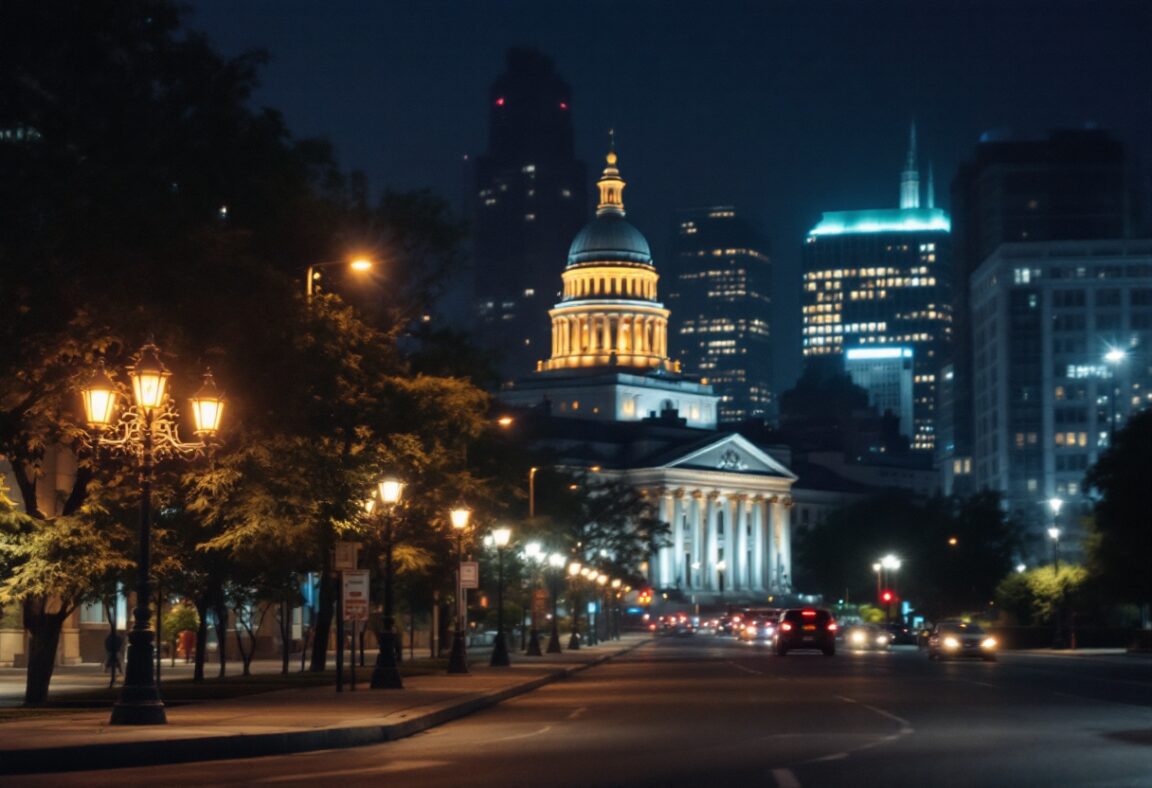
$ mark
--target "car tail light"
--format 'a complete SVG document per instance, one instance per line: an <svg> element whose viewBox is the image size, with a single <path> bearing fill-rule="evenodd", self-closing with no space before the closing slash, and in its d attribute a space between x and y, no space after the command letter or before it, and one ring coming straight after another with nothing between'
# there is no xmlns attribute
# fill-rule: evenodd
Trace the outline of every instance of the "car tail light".
<svg viewBox="0 0 1152 788"><path fill-rule="evenodd" d="M786 622L782 622L779 627L781 631L787 632L792 630L792 624Z"/></svg>
<svg viewBox="0 0 1152 788"><path fill-rule="evenodd" d="M826 628L830 631L836 631L838 627L838 625L834 622L830 622Z"/></svg>
<svg viewBox="0 0 1152 788"><path fill-rule="evenodd" d="M816 617L816 610L802 610L802 616L807 617Z"/></svg>

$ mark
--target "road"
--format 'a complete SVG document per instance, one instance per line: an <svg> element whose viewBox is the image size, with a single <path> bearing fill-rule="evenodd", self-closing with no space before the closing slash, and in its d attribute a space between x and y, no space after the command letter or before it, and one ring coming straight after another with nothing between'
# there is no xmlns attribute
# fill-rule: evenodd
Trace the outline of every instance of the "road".
<svg viewBox="0 0 1152 788"><path fill-rule="evenodd" d="M9 780L11 785L376 785L384 781L397 786L711 786L1152 786L1152 659L1125 656L1073 657L1004 654L998 662L931 662L910 646L887 653L792 654L776 658L763 647L700 635L657 640L609 663L472 716L401 741L376 746L291 756L138 769L28 776Z"/></svg>

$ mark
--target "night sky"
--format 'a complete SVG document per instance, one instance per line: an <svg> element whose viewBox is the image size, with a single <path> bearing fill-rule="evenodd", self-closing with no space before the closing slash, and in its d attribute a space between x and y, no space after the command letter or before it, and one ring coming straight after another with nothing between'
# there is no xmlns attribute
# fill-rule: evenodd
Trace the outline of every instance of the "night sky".
<svg viewBox="0 0 1152 788"><path fill-rule="evenodd" d="M915 118L920 138L922 181L930 159L935 167L938 206L948 208L947 185L982 133L995 128L1036 135L1051 127L1091 124L1113 129L1137 151L1146 172L1152 157L1152 4L1149 0L886 2L877 0L716 2L549 0L502 2L495 0L195 0L187 25L205 32L225 55L261 46L272 55L256 103L282 110L294 135L328 137L344 167L365 170L374 189L430 187L460 207L467 191L461 159L486 147L487 87L503 69L508 46L534 46L551 57L574 91L573 112L579 154L598 176L610 128L616 128L629 219L650 239L658 269L668 247L673 209L729 203L748 213L768 234L777 271L779 388L791 386L799 365L799 250L805 233L824 211L896 206L909 122Z"/></svg>

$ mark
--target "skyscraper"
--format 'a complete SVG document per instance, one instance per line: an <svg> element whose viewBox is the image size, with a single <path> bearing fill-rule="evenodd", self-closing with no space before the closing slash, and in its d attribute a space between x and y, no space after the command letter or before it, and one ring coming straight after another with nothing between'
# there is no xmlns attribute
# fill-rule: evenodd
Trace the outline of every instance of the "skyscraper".
<svg viewBox="0 0 1152 788"><path fill-rule="evenodd" d="M773 358L771 343L771 269L765 240L733 207L714 207L681 212L675 222L666 298L672 314L672 355L680 361L683 368L706 377L720 396L719 421L729 423L773 417L774 403L772 388Z"/></svg>
<svg viewBox="0 0 1152 788"><path fill-rule="evenodd" d="M1047 560L1044 530L1053 523L1047 502L1055 497L1068 504L1058 525L1066 534L1062 541L1076 545L1079 515L1091 508L1082 485L1084 476L1131 413L1152 405L1152 239L1001 244L978 268L971 279L973 346L974 435L973 470L975 486L1002 492L1008 505L1028 527L1023 532L1029 559Z"/></svg>
<svg viewBox="0 0 1152 788"><path fill-rule="evenodd" d="M974 490L966 471L971 469L974 446L973 345L970 306L970 277L1002 243L1026 243L1066 240L1115 239L1132 237L1143 212L1131 186L1124 146L1107 131L1096 129L1064 129L1053 131L1045 139L1019 139L987 133L977 145L972 159L961 166L951 186L954 223L953 244L956 320L952 365L954 370L955 406L943 417L951 421L952 445L941 447L946 491L967 492Z"/></svg>
<svg viewBox="0 0 1152 788"><path fill-rule="evenodd" d="M547 310L555 303L562 262L569 242L586 220L585 166L576 158L573 139L571 87L556 73L551 59L532 49L510 49L505 70L488 91L490 112L488 150L475 161L474 261L475 275L474 300L477 344L498 354L501 376L505 381L534 370L536 360L547 353L549 343Z"/></svg>
<svg viewBox="0 0 1152 788"><path fill-rule="evenodd" d="M911 349L913 362L913 401L911 449L928 452L935 448L937 381L951 336L952 313L949 256L950 219L944 211L935 207L930 186L926 198L927 207L920 207L919 173L916 164L916 132L912 127L907 161L900 180L900 209L825 212L820 222L809 232L803 252L802 333L805 364L829 364L843 370L843 356L847 349L889 347Z"/></svg>

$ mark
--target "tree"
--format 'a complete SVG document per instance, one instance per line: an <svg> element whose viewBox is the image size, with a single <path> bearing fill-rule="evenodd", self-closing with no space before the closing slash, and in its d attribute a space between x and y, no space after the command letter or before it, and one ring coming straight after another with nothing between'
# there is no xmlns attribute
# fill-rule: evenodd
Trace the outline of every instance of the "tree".
<svg viewBox="0 0 1152 788"><path fill-rule="evenodd" d="M1124 428L1116 433L1114 443L1088 472L1086 479L1088 486L1101 494L1095 504L1094 536L1090 541L1089 567L1097 583L1116 600L1148 605L1152 602L1152 521L1148 514L1147 487L1152 475L1152 409L1132 415Z"/></svg>

